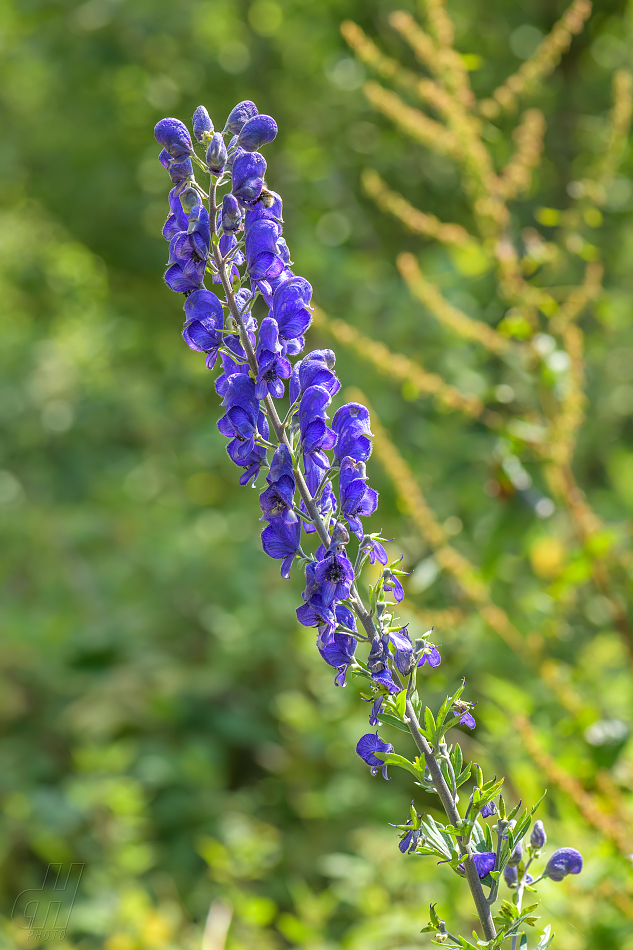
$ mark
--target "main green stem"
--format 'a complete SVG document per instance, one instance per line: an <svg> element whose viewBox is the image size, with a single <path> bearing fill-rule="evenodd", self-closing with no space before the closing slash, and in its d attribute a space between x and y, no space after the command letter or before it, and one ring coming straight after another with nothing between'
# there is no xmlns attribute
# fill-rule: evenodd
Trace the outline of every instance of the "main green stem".
<svg viewBox="0 0 633 950"><path fill-rule="evenodd" d="M420 730L420 726L411 701L407 698L405 721L432 777L434 786L451 824L458 828L461 819L452 795L430 746ZM496 933L489 905L486 900L469 845L460 835L457 841L463 861L466 876L486 940L494 939ZM217 244L213 244L213 258L219 274L231 314L239 330L241 342L246 354L250 368L256 378L258 371L257 359L235 298L225 263ZM330 545L331 539L320 513L300 470L296 468L294 472L298 489L307 511L314 524L320 540L327 549ZM375 640L379 633L354 584L350 593L350 599L369 638ZM280 419L273 398L268 394L264 400L269 419L279 444L283 442L290 450L290 444L283 424ZM216 183L210 187L209 199L214 231L216 234Z"/></svg>

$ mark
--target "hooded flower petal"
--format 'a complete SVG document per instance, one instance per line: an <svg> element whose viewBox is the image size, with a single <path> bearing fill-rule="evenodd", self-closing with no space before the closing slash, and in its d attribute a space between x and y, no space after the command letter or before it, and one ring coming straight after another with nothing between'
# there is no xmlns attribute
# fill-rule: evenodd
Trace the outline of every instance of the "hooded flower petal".
<svg viewBox="0 0 633 950"><path fill-rule="evenodd" d="M262 532L262 543L265 553L274 558L283 560L281 573L286 579L289 575L290 567L300 544L300 523L289 524L280 520L270 522Z"/></svg>
<svg viewBox="0 0 633 950"><path fill-rule="evenodd" d="M252 152L273 141L277 135L278 129L275 120L271 117L263 114L259 114L248 119L242 127L239 134L237 142L238 146L250 152Z"/></svg>
<svg viewBox="0 0 633 950"><path fill-rule="evenodd" d="M248 99L237 104L231 111L226 121L224 131L234 134L239 134L246 122L252 117L258 115L256 104Z"/></svg>
<svg viewBox="0 0 633 950"><path fill-rule="evenodd" d="M358 742L356 748L357 753L371 768L372 775L375 775L380 768L384 778L388 779L386 763L376 757L375 753L378 752L385 754L391 752L393 748L392 744L384 742L377 734L366 734Z"/></svg>
<svg viewBox="0 0 633 950"><path fill-rule="evenodd" d="M235 197L246 202L252 202L259 198L264 184L263 180L267 165L266 161L259 152L250 152L243 151L233 160L232 173L233 177L232 190Z"/></svg>
<svg viewBox="0 0 633 950"><path fill-rule="evenodd" d="M183 122L176 118L169 117L161 120L155 126L154 133L157 141L169 154L175 161L180 162L192 153L193 147L190 134Z"/></svg>

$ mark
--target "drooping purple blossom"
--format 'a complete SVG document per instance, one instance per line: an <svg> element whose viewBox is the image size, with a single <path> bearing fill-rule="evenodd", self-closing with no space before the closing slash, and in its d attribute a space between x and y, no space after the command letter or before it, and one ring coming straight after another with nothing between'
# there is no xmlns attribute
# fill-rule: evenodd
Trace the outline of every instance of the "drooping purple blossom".
<svg viewBox="0 0 633 950"><path fill-rule="evenodd" d="M491 801L482 807L479 813L481 818L487 818L493 816L497 811L497 807L495 801Z"/></svg>
<svg viewBox="0 0 633 950"><path fill-rule="evenodd" d="M389 753L393 751L393 747L391 743L384 742L377 734L365 734L358 742L356 748L357 754L370 766L372 776L380 769L384 778L388 780L387 769L387 764L375 755L376 751L383 754Z"/></svg>
<svg viewBox="0 0 633 950"><path fill-rule="evenodd" d="M398 577L389 570L383 571L383 589L387 592L392 592L397 603L400 603L404 598L404 589Z"/></svg>
<svg viewBox="0 0 633 950"><path fill-rule="evenodd" d="M191 349L207 353L206 365L211 370L215 364L219 348L223 342L224 312L219 298L211 292L205 289L199 289L190 294L185 301L184 307L186 318L183 334L186 343Z"/></svg>
<svg viewBox="0 0 633 950"><path fill-rule="evenodd" d="M369 724L372 726L380 725L379 717L385 699L384 694L380 694L373 699L369 717Z"/></svg>
<svg viewBox="0 0 633 950"><path fill-rule="evenodd" d="M300 545L300 523L291 523L278 519L270 522L264 529L261 536L263 548L266 554L275 559L282 559L281 572L282 577L288 578L292 563Z"/></svg>
<svg viewBox="0 0 633 950"><path fill-rule="evenodd" d="M434 646L428 645L425 649L418 662L418 667L423 666L426 662L432 668L437 668L441 662L441 656L438 649Z"/></svg>
<svg viewBox="0 0 633 950"><path fill-rule="evenodd" d="M581 853L576 849L569 847L564 847L556 850L550 857L545 868L544 875L557 882L561 881L565 877L570 874L577 874L581 872L583 867L583 859Z"/></svg>
<svg viewBox="0 0 633 950"><path fill-rule="evenodd" d="M388 562L388 556L384 547L375 536L364 536L361 542L361 549L367 553L370 563L373 564L377 562L385 566Z"/></svg>

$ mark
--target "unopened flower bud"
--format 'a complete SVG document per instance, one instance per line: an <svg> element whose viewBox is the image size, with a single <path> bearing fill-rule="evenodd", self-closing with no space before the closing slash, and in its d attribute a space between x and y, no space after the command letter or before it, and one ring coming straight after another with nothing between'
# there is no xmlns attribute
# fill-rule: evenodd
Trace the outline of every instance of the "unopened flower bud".
<svg viewBox="0 0 633 950"><path fill-rule="evenodd" d="M530 840L531 847L536 850L542 849L546 843L547 839L542 820L537 820L535 823L531 833Z"/></svg>
<svg viewBox="0 0 633 950"><path fill-rule="evenodd" d="M208 144L212 137L214 132L213 123L205 106L198 106L193 115L192 125L194 135L197 141L203 144Z"/></svg>
<svg viewBox="0 0 633 950"><path fill-rule="evenodd" d="M193 149L190 135L185 125L178 119L169 117L161 120L156 124L154 132L157 141L169 154L174 161L181 162L185 159L192 153Z"/></svg>
<svg viewBox="0 0 633 950"><path fill-rule="evenodd" d="M237 142L238 146L248 151L255 151L274 140L278 131L276 122L272 117L265 115L256 115L248 120L244 125L240 132Z"/></svg>
<svg viewBox="0 0 633 950"><path fill-rule="evenodd" d="M200 203L200 198L195 189L188 187L187 186L180 196L181 204L185 213L189 214L196 205Z"/></svg>
<svg viewBox="0 0 633 950"><path fill-rule="evenodd" d="M207 149L205 159L210 171L217 176L224 171L227 159L227 151L225 143L221 133L215 132Z"/></svg>
<svg viewBox="0 0 633 950"><path fill-rule="evenodd" d="M518 872L516 867L511 865L507 865L503 873L504 880L508 887L512 888L517 886L518 882Z"/></svg>
<svg viewBox="0 0 633 950"><path fill-rule="evenodd" d="M226 121L224 131L236 134L240 132L247 121L258 114L257 106L250 100L246 100L237 104L231 111Z"/></svg>
<svg viewBox="0 0 633 950"><path fill-rule="evenodd" d="M508 861L508 865L512 867L516 867L520 864L523 856L523 849L522 844L519 840L516 844L512 852Z"/></svg>
<svg viewBox="0 0 633 950"><path fill-rule="evenodd" d="M346 527L341 522L337 522L331 534L331 549L339 545L343 545L349 543L349 534Z"/></svg>
<svg viewBox="0 0 633 950"><path fill-rule="evenodd" d="M582 856L578 850L568 847L564 847L555 851L548 860L544 873L544 875L555 881L560 881L569 874L578 874L582 870L583 864Z"/></svg>
<svg viewBox="0 0 633 950"><path fill-rule="evenodd" d="M241 209L237 200L231 193L224 195L223 199L221 217L221 225L224 232L233 232L238 230L242 219Z"/></svg>

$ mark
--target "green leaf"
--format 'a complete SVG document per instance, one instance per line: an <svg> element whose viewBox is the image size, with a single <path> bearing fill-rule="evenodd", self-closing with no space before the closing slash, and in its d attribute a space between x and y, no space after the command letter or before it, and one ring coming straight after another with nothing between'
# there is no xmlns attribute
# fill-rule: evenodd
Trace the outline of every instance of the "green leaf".
<svg viewBox="0 0 633 950"><path fill-rule="evenodd" d="M547 925L542 934L541 935L538 945L535 948L535 950L547 950L554 938L555 934L551 932L551 925Z"/></svg>
<svg viewBox="0 0 633 950"><path fill-rule="evenodd" d="M451 753L450 757L452 766L456 776L459 776L462 771L463 765L463 757L461 749L458 743L456 743L454 748ZM470 773L470 765L469 767L469 775Z"/></svg>
<svg viewBox="0 0 633 950"><path fill-rule="evenodd" d="M388 724L408 734L409 734L409 729L399 720L395 716L381 712L380 715L380 721L386 724Z"/></svg>
<svg viewBox="0 0 633 950"><path fill-rule="evenodd" d="M419 777L419 770L414 764L404 757L398 754L391 752L379 752L374 753L377 758L389 765L397 766L408 771L416 777Z"/></svg>
<svg viewBox="0 0 633 950"><path fill-rule="evenodd" d="M436 724L432 713L429 707L425 707L424 716L425 727L427 732L431 736L435 735L436 728Z"/></svg>
<svg viewBox="0 0 633 950"><path fill-rule="evenodd" d="M472 763L469 763L459 775L457 775L456 782L458 789L462 785L469 779L471 775Z"/></svg>
<svg viewBox="0 0 633 950"><path fill-rule="evenodd" d="M406 706L406 690L402 689L396 696L394 701L397 712L403 720L404 719Z"/></svg>

